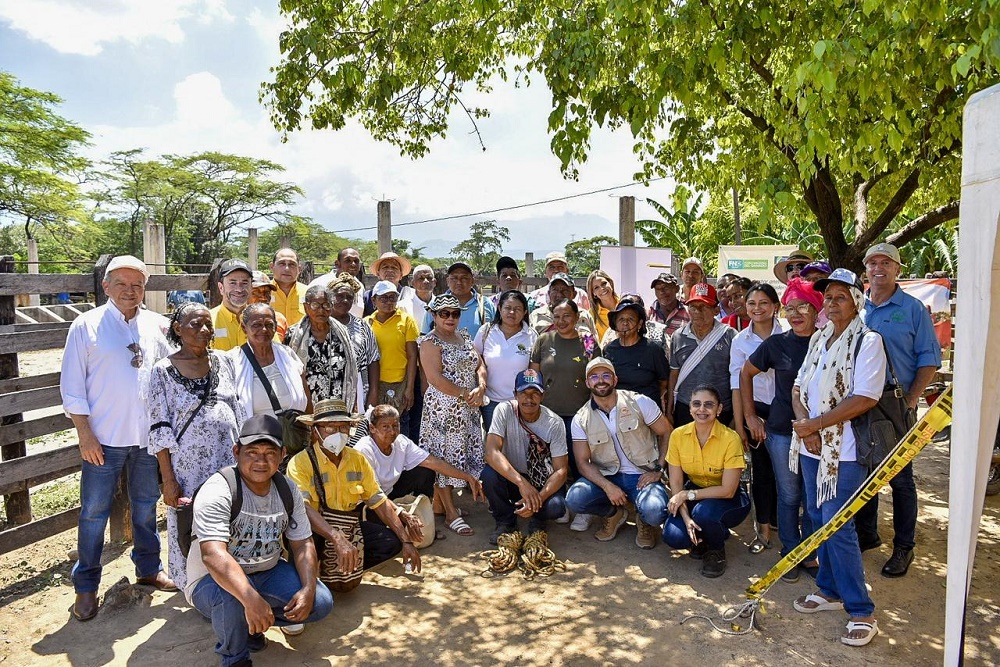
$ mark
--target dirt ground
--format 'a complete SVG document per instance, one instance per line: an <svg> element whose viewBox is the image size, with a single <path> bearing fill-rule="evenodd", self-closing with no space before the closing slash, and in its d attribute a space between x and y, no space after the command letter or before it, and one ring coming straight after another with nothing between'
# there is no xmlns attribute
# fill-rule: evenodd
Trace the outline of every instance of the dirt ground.
<svg viewBox="0 0 1000 667"><path fill-rule="evenodd" d="M478 534L468 539L452 534L423 552L424 570L420 575L405 575L398 558L366 574L360 589L337 597L332 615L293 639L269 629L270 647L253 657L257 665L334 665L349 662L367 665L642 665L694 660L707 665L838 665L849 664L940 665L943 658L945 582L948 515L948 443L933 443L914 462L921 499L916 560L907 577L890 581L878 573L890 550L888 545L864 555L881 634L867 648L853 649L838 643L846 618L841 612L806 616L793 611L790 601L813 590L813 581L804 575L797 584L776 583L766 596L766 614L759 619L764 629L740 637L721 634L700 618L679 624L689 614L719 615L725 608L743 601L746 587L779 559L776 548L752 556L746 548L754 533L749 519L728 542L729 569L722 578L711 580L698 575L698 563L659 544L652 552L636 548L634 525L625 525L615 541L606 544L562 526L550 525L550 542L557 556L567 562L567 571L528 582L516 574L500 578L483 578L483 552L492 523L486 508L461 497L459 504L471 510L470 522ZM144 667L217 664L212 626L186 604L182 593L145 595L140 605L118 613L106 608L91 622L79 623L69 615L74 597L66 554L75 544L75 532L69 531L0 558L0 665L134 665ZM967 611L966 664L1000 664L1000 496L987 498ZM135 577L125 548L107 545L101 594L122 577ZM883 495L882 537L891 542L890 495Z"/></svg>

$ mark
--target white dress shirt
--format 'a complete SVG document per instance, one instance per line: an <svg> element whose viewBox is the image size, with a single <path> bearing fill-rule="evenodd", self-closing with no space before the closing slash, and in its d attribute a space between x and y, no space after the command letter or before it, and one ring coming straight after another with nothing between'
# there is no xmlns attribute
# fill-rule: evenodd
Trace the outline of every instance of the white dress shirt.
<svg viewBox="0 0 1000 667"><path fill-rule="evenodd" d="M170 348L164 336L167 320L159 314L140 308L135 317L126 322L123 314L112 302L108 302L76 318L70 326L62 361L60 385L63 409L67 415L87 415L94 435L102 445L112 447L147 446L149 430L148 416L142 398L147 392L152 366L169 353ZM128 347L137 342L142 355L142 364L139 369L132 366L133 353Z"/></svg>

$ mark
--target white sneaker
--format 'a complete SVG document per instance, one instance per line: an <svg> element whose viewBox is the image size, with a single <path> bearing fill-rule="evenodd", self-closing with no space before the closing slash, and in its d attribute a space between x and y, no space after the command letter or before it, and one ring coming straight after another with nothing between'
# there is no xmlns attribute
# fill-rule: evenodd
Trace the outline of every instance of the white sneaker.
<svg viewBox="0 0 1000 667"><path fill-rule="evenodd" d="M566 524L570 522L571 518L571 511L567 508L564 512L564 514L559 517L555 520L555 523L560 524Z"/></svg>
<svg viewBox="0 0 1000 667"><path fill-rule="evenodd" d="M282 626L280 627L281 631L287 636L297 636L303 633L305 628L304 624L292 624L294 625Z"/></svg>
<svg viewBox="0 0 1000 667"><path fill-rule="evenodd" d="M592 515L588 514L577 514L574 518L570 526L570 530L578 532L584 532L588 530L590 526Z"/></svg>

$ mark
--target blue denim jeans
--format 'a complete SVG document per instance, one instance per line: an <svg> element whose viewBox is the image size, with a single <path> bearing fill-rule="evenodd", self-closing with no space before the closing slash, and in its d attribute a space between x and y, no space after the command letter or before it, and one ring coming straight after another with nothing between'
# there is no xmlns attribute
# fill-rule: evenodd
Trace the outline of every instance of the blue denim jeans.
<svg viewBox="0 0 1000 667"><path fill-rule="evenodd" d="M516 526L515 503L522 498L520 491L517 486L487 465L483 469L480 479L494 519L497 524L509 526ZM543 521L556 519L564 514L566 505L563 492L561 489L545 500L540 510L534 516Z"/></svg>
<svg viewBox="0 0 1000 667"><path fill-rule="evenodd" d="M604 477L610 482L621 488L628 498L635 506L642 521L649 525L659 526L663 520L669 499L664 485L659 482L645 486L641 491L636 488L641 475L618 473ZM569 488L566 498L566 504L575 513L592 514L607 518L613 515L617 510L603 490L585 477L581 477Z"/></svg>
<svg viewBox="0 0 1000 667"><path fill-rule="evenodd" d="M480 407L483 429L485 433L489 433L492 422L493 415L499 403L491 399L490 402Z"/></svg>
<svg viewBox="0 0 1000 667"><path fill-rule="evenodd" d="M741 485L734 496L728 499L712 498L693 502L688 505L691 518L701 528L699 537L709 550L721 550L730 535L730 529L736 527L745 520L751 509L750 498ZM693 545L684 520L680 512L675 516L669 516L665 509L663 525L663 542L673 549L690 549Z"/></svg>
<svg viewBox="0 0 1000 667"><path fill-rule="evenodd" d="M845 609L851 617L865 617L874 614L875 606L866 589L862 558L853 518L821 544L818 551L820 566L816 581L820 593L830 599L843 601ZM844 503L868 476L865 468L856 462L839 462L836 496L816 508L818 460L805 456L800 456L800 464L803 474L807 507L814 526L823 526L840 510Z"/></svg>
<svg viewBox="0 0 1000 667"><path fill-rule="evenodd" d="M791 435L768 433L765 445L771 458L777 490L778 534L782 544L781 555L785 556L814 531L808 511L802 512L800 529L800 508L804 508L803 478L801 473L792 473L788 466Z"/></svg>
<svg viewBox="0 0 1000 667"><path fill-rule="evenodd" d="M81 511L78 526L78 559L72 569L72 578L76 593L97 592L101 578L101 557L115 490L122 470L127 472L133 534L133 547L131 556L137 577L152 577L163 569L161 559L161 543L156 521L156 505L160 495L157 476L158 466L156 458L148 453L145 447L113 447L103 446L104 464L99 466L83 461L80 487Z"/></svg>
<svg viewBox="0 0 1000 667"><path fill-rule="evenodd" d="M890 482L893 504L894 547L907 550L915 548L915 534L918 511L918 499L911 461ZM878 537L879 498L877 494L856 514L855 521L859 538L866 542L874 542Z"/></svg>
<svg viewBox="0 0 1000 667"><path fill-rule="evenodd" d="M211 575L206 575L196 584L191 596L192 602L199 612L211 621L218 640L215 651L220 657L222 666L227 667L247 658L249 654L247 643L249 632L243 604L231 594L217 584ZM288 626L298 622L288 620L284 615L284 607L302 586L295 566L281 559L276 566L265 571L247 575L250 584L272 608L276 626ZM331 612L333 605L333 593L321 582L317 581L313 608L305 623L312 623L325 617Z"/></svg>

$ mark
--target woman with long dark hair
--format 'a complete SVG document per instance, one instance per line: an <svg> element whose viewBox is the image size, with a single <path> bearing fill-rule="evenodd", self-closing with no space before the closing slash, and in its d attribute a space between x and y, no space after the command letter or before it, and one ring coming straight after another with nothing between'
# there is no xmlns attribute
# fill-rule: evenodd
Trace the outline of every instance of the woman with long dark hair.
<svg viewBox="0 0 1000 667"><path fill-rule="evenodd" d="M486 396L490 401L481 407L484 430L489 430L493 414L499 402L514 400L514 385L517 374L528 368L533 347L539 335L528 325L528 302L524 294L517 290L510 290L501 294L497 304L496 314L491 322L480 328L474 340L474 347L481 357L486 368L487 380Z"/></svg>

